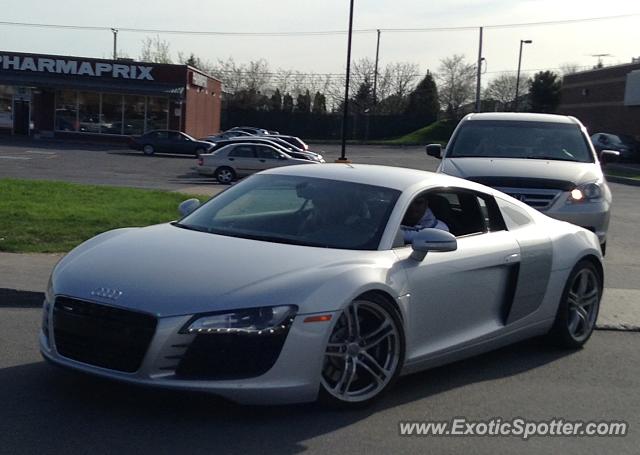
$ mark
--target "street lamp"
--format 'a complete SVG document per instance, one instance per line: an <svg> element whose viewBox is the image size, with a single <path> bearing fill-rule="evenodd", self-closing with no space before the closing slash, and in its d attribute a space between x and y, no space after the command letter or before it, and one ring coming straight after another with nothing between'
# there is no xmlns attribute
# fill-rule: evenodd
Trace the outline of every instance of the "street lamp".
<svg viewBox="0 0 640 455"><path fill-rule="evenodd" d="M519 85L521 66L523 44L531 44L533 40L520 40L519 57L518 62L518 66L516 83L516 87L514 105L514 111L516 111L517 113L518 107Z"/></svg>
<svg viewBox="0 0 640 455"><path fill-rule="evenodd" d="M350 0L349 27L347 49L347 58L345 88L345 94L343 106L342 134L341 147L341 157L335 162L349 163L350 161L346 157L345 150L346 152L346 140L348 116L349 93L350 75L351 49L352 38L353 18L354 0Z"/></svg>

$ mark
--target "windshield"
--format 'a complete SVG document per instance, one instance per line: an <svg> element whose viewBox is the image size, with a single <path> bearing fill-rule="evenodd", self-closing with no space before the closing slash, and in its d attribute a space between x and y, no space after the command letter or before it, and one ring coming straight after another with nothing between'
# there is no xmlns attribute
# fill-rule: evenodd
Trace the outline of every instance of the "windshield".
<svg viewBox="0 0 640 455"><path fill-rule="evenodd" d="M221 235L273 242L341 249L376 250L400 191L388 188L340 181L294 176L266 175L255 175L232 187L175 224L180 227Z"/></svg>
<svg viewBox="0 0 640 455"><path fill-rule="evenodd" d="M447 157L477 157L543 159L554 160L584 162L594 162L591 151L579 127L573 124L519 121L483 121L468 121L462 124L447 150Z"/></svg>

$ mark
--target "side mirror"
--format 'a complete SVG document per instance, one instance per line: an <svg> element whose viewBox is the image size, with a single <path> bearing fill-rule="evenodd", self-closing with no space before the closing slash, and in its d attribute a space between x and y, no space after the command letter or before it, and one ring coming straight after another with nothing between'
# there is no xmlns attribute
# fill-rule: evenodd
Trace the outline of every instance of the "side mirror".
<svg viewBox="0 0 640 455"><path fill-rule="evenodd" d="M618 161L620 157L620 152L611 150L602 150L600 156L603 165L605 165L610 163L614 163Z"/></svg>
<svg viewBox="0 0 640 455"><path fill-rule="evenodd" d="M191 213L201 205L200 201L196 198L193 198L186 200L179 204L178 211L183 218Z"/></svg>
<svg viewBox="0 0 640 455"><path fill-rule="evenodd" d="M427 155L440 159L442 159L442 146L439 144L430 144L426 146L426 151Z"/></svg>
<svg viewBox="0 0 640 455"><path fill-rule="evenodd" d="M416 233L416 234L412 241L412 251L411 258L417 261L422 261L429 251L438 252L444 252L455 251L457 248L457 239L449 232L438 229L424 229Z"/></svg>

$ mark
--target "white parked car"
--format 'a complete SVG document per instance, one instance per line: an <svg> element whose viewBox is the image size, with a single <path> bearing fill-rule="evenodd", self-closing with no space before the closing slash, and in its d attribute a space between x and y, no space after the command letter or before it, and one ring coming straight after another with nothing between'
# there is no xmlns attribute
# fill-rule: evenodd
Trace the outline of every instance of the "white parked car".
<svg viewBox="0 0 640 455"><path fill-rule="evenodd" d="M345 406L368 403L390 387L398 376L456 360L545 333L563 346L577 349L589 339L597 318L604 278L598 238L590 231L548 217L517 200L488 187L446 175L386 166L328 164L320 166L294 166L268 170L239 182L202 205L193 199L180 204L185 216L176 222L146 227L111 230L87 241L66 255L53 270L44 303L40 350L46 359L61 366L132 384L211 392L244 403L292 403L322 399ZM426 198L438 219L446 220L450 231L425 229L416 233L411 244L405 244L400 223L417 198Z"/></svg>
<svg viewBox="0 0 640 455"><path fill-rule="evenodd" d="M198 159L198 165L194 168L200 174L214 176L220 183L228 184L237 179L271 168L303 164L320 164L320 161L309 160L308 158L296 158L272 146L263 144L238 142L239 143L222 147L213 153L200 155Z"/></svg>

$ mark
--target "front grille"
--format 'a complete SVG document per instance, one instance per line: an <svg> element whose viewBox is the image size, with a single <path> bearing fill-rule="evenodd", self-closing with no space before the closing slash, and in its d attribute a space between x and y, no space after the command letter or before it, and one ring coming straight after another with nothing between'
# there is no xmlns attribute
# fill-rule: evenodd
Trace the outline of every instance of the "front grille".
<svg viewBox="0 0 640 455"><path fill-rule="evenodd" d="M510 196L523 202L538 210L544 210L550 207L557 197L561 192L561 190L546 189L516 188L512 188L496 187L496 189L509 195Z"/></svg>
<svg viewBox="0 0 640 455"><path fill-rule="evenodd" d="M288 332L288 328L273 334L250 335L244 334L198 334L193 341L176 369L176 377L180 379L206 379L211 380L238 379L255 377L265 373L272 368L280 354Z"/></svg>
<svg viewBox="0 0 640 455"><path fill-rule="evenodd" d="M154 316L146 314L65 297L57 297L54 305L53 316L53 330L56 349L60 355L84 363L114 370L132 373L139 369L155 331L157 321Z"/></svg>

